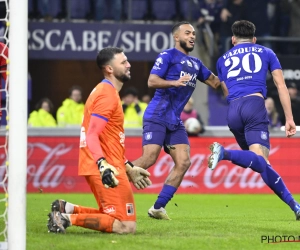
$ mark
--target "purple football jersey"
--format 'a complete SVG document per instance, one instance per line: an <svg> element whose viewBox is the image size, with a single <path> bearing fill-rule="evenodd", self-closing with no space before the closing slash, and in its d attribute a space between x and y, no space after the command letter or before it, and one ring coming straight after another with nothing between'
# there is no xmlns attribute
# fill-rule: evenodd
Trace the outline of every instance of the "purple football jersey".
<svg viewBox="0 0 300 250"><path fill-rule="evenodd" d="M217 66L218 76L221 82L224 81L228 89L229 94L227 98L228 103L234 99L255 93L261 93L265 99L267 94L266 81L266 77L269 70L271 72L277 69L281 69L280 63L274 52L268 48L257 44L249 43L243 43L235 46L219 58L217 62Z"/></svg>
<svg viewBox="0 0 300 250"><path fill-rule="evenodd" d="M176 87L156 89L155 94L148 106L144 114L144 120L151 120L155 119L175 125L179 124L180 120L180 115L185 105L191 96L196 86L197 79L203 82L213 73L206 68L202 62L197 58L185 54L174 48L166 50L159 54L153 67L150 74L154 74L165 80L176 80L185 75L191 75L191 80L186 85L185 87Z"/></svg>

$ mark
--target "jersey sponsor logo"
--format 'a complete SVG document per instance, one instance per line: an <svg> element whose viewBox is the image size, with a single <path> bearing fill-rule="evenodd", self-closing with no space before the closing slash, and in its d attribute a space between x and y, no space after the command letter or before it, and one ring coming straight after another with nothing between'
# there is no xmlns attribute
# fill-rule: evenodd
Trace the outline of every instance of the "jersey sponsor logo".
<svg viewBox="0 0 300 250"><path fill-rule="evenodd" d="M157 66L153 66L153 69L156 70L160 70L161 68Z"/></svg>
<svg viewBox="0 0 300 250"><path fill-rule="evenodd" d="M103 208L103 212L106 214L115 214L116 213L116 209L115 206L111 205L107 206Z"/></svg>
<svg viewBox="0 0 300 250"><path fill-rule="evenodd" d="M155 63L155 66L156 64L159 68L160 64L163 64L163 60L160 56L159 59L158 57Z"/></svg>
<svg viewBox="0 0 300 250"><path fill-rule="evenodd" d="M152 132L149 132L145 133L145 140L151 140L152 138Z"/></svg>
<svg viewBox="0 0 300 250"><path fill-rule="evenodd" d="M261 131L261 139L266 140L267 140L268 136L267 137L267 132Z"/></svg>
<svg viewBox="0 0 300 250"><path fill-rule="evenodd" d="M196 87L196 82L197 74L192 74L192 75L189 73L182 71L180 73L180 77L187 75L191 76L191 77L190 81L184 83L188 86L190 86L194 88Z"/></svg>
<svg viewBox="0 0 300 250"><path fill-rule="evenodd" d="M191 76L191 80L189 81L196 81L197 75L198 74L191 74L187 72L183 71L180 72L180 77L187 75Z"/></svg>
<svg viewBox="0 0 300 250"><path fill-rule="evenodd" d="M190 61L186 61L188 66L191 67L193 67L192 63Z"/></svg>
<svg viewBox="0 0 300 250"><path fill-rule="evenodd" d="M86 137L85 128L83 127L81 127L80 138L80 148L86 147L87 143L86 145Z"/></svg>
<svg viewBox="0 0 300 250"><path fill-rule="evenodd" d="M124 147L125 147L125 134L122 132L119 133L120 140L120 144Z"/></svg>
<svg viewBox="0 0 300 250"><path fill-rule="evenodd" d="M189 86L193 87L194 89L196 87L196 83L192 82L186 82L186 85Z"/></svg>
<svg viewBox="0 0 300 250"><path fill-rule="evenodd" d="M258 53L263 53L263 49L258 47L244 47L246 48L241 48L235 49L223 55L223 58L226 59L232 56L240 54L255 52Z"/></svg>
<svg viewBox="0 0 300 250"><path fill-rule="evenodd" d="M134 215L134 207L133 203L126 203L126 211L128 216Z"/></svg>

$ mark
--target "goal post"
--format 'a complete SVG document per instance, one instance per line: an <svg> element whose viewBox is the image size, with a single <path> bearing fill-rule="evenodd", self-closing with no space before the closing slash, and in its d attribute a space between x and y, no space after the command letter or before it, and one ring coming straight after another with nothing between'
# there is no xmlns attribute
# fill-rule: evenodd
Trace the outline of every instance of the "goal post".
<svg viewBox="0 0 300 250"><path fill-rule="evenodd" d="M27 98L28 56L28 40L27 36L28 32L28 0L10 0L9 3L9 60L8 64L9 90L9 106L8 127L9 131L8 150L8 246L9 250L26 250L26 189L27 167Z"/></svg>

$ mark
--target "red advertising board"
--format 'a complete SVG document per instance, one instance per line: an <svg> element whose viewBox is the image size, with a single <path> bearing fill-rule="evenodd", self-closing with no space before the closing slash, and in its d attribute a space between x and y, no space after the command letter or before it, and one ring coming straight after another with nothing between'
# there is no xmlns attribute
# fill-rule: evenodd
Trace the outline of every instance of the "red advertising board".
<svg viewBox="0 0 300 250"><path fill-rule="evenodd" d="M77 175L77 170L79 143L79 139L75 137L50 137L29 137L28 142L28 149L27 188L28 192L90 192L84 178ZM236 166L228 161L221 161L213 172L207 168L207 159L209 155L209 146L213 141L217 141L223 144L227 149L240 149L233 138L209 137L190 138L191 150L191 160L192 164L185 176L177 193L270 193L270 191L261 178L259 174L254 172L250 169L246 169ZM300 138L273 138L271 141L270 160L272 165L281 176L292 193L300 193L300 173L299 169L300 155L299 147L300 143ZM151 174L152 186L142 191L138 191L133 187L134 192L145 193L158 193L174 164L170 156L162 150L157 162L149 170ZM142 153L141 142L141 137L126 137L126 155L129 160L133 160L139 157ZM5 153L2 147L0 153L1 164L0 171L0 180L5 179Z"/></svg>

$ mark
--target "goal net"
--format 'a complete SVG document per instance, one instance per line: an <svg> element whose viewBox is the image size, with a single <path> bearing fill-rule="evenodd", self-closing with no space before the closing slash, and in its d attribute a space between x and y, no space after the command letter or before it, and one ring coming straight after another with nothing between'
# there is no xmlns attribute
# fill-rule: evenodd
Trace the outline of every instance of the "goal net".
<svg viewBox="0 0 300 250"><path fill-rule="evenodd" d="M0 87L1 109L0 108L1 116L1 124L0 131L1 135L0 146L0 187L1 193L0 206L0 249L7 249L7 231L8 217L7 219L8 211L8 192L7 188L8 174L7 166L8 168L8 127L7 123L8 115L8 87L7 66L5 66L9 63L8 54L8 47L9 39L8 41L9 13L9 7L7 1L0 1L0 77L1 83Z"/></svg>

